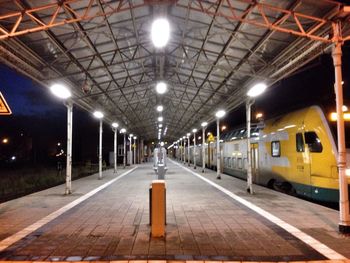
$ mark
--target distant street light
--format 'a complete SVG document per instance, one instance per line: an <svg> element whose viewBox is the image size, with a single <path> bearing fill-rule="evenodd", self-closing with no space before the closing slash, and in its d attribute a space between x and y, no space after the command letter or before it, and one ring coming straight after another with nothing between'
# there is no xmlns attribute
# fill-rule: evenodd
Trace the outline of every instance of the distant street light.
<svg viewBox="0 0 350 263"><path fill-rule="evenodd" d="M114 173L117 173L117 134L118 130L117 129L119 125L117 124L119 123L113 122L112 125L112 129L114 132Z"/></svg>
<svg viewBox="0 0 350 263"><path fill-rule="evenodd" d="M163 121L163 117L161 115L159 118L158 116L158 121L161 122Z"/></svg>
<svg viewBox="0 0 350 263"><path fill-rule="evenodd" d="M102 120L104 116L104 114L103 113L99 111L95 111L93 114L95 118L99 119L100 124L99 127L99 172L98 179L101 180L102 178L102 142L103 124Z"/></svg>
<svg viewBox="0 0 350 263"><path fill-rule="evenodd" d="M71 101L68 101L64 104L66 104L67 110L67 146L66 167L66 175L65 190L65 194L67 195L72 193L72 186L71 182L72 172L72 137L73 115L73 105ZM54 84L50 87L50 91L57 97L61 99L65 100L69 99L72 95L70 90L65 86L61 84Z"/></svg>
<svg viewBox="0 0 350 263"><path fill-rule="evenodd" d="M221 179L221 166L220 168L221 162L220 144L220 133L219 120L223 117L225 116L226 112L223 110L218 110L215 115L217 120L217 143L216 147L217 163L217 175L216 179Z"/></svg>
<svg viewBox="0 0 350 263"><path fill-rule="evenodd" d="M253 194L252 170L251 151L250 137L252 136L250 135L251 129L251 107L254 103L254 98L260 95L266 90L267 86L265 83L259 83L255 85L247 92L248 98L246 102L246 106L247 138L247 187L247 191L251 194ZM262 113L261 116L262 118Z"/></svg>
<svg viewBox="0 0 350 263"><path fill-rule="evenodd" d="M2 142L3 144L7 144L9 141L9 139L7 138L3 138Z"/></svg>
<svg viewBox="0 0 350 263"><path fill-rule="evenodd" d="M126 164L126 129L124 128L123 127L120 131L120 133L124 135L123 148L123 167L125 170Z"/></svg>
<svg viewBox="0 0 350 263"><path fill-rule="evenodd" d="M202 131L202 173L204 173L205 169L205 131L208 124L207 122L203 122L201 123Z"/></svg>

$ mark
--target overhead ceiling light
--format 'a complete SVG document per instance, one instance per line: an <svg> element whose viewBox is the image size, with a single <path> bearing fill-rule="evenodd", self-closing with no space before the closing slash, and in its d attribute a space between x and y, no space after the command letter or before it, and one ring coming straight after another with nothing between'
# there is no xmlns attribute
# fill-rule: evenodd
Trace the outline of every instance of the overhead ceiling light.
<svg viewBox="0 0 350 263"><path fill-rule="evenodd" d="M248 91L247 95L250 97L254 97L258 96L264 92L266 90L267 86L265 83L259 83L255 85Z"/></svg>
<svg viewBox="0 0 350 263"><path fill-rule="evenodd" d="M159 128L162 128L163 124L159 124L159 126L158 124Z"/></svg>
<svg viewBox="0 0 350 263"><path fill-rule="evenodd" d="M50 87L50 91L56 96L62 99L66 99L72 96L72 95L70 91L67 87L61 84L55 84Z"/></svg>
<svg viewBox="0 0 350 263"><path fill-rule="evenodd" d="M96 111L93 113L94 117L95 117L99 119L100 119L104 117L104 114L100 111Z"/></svg>
<svg viewBox="0 0 350 263"><path fill-rule="evenodd" d="M165 18L159 18L155 20L154 20L152 24L151 33L151 38L153 43L156 48L160 48L165 47L169 39L170 33L170 26L168 20Z"/></svg>
<svg viewBox="0 0 350 263"><path fill-rule="evenodd" d="M158 82L156 86L156 92L159 94L164 94L167 90L167 86L165 82Z"/></svg>
<svg viewBox="0 0 350 263"><path fill-rule="evenodd" d="M202 122L201 125L203 127L205 127L209 124L206 122Z"/></svg>
<svg viewBox="0 0 350 263"><path fill-rule="evenodd" d="M120 125L118 123L114 122L112 123L112 127L116 128Z"/></svg>
<svg viewBox="0 0 350 263"><path fill-rule="evenodd" d="M218 110L215 115L217 118L221 118L227 113L223 110Z"/></svg>
<svg viewBox="0 0 350 263"><path fill-rule="evenodd" d="M163 117L161 115L159 118L158 116L158 121L161 122L163 121Z"/></svg>
<svg viewBox="0 0 350 263"><path fill-rule="evenodd" d="M197 129L193 129L192 132L195 133L197 132Z"/></svg>
<svg viewBox="0 0 350 263"><path fill-rule="evenodd" d="M163 129L159 129L159 132L163 131L161 130Z"/></svg>
<svg viewBox="0 0 350 263"><path fill-rule="evenodd" d="M157 106L157 110L158 112L162 112L163 111L163 107L164 106L161 105Z"/></svg>

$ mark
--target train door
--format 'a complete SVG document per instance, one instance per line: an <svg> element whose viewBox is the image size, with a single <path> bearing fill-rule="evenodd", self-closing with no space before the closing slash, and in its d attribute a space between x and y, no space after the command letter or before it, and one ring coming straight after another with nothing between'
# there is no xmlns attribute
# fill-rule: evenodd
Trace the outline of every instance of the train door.
<svg viewBox="0 0 350 263"><path fill-rule="evenodd" d="M294 188L298 193L299 194L306 196L310 196L311 194L311 188L307 186L309 186L311 182L310 171L311 166L310 161L310 152L308 147L305 147L305 143L303 133L296 133L296 172L295 171L296 178L292 180L297 184L294 184Z"/></svg>
<svg viewBox="0 0 350 263"><path fill-rule="evenodd" d="M259 162L258 147L258 143L252 143L251 146L251 154L252 172L252 178L254 183L259 183L259 179L258 175L259 165L258 167Z"/></svg>

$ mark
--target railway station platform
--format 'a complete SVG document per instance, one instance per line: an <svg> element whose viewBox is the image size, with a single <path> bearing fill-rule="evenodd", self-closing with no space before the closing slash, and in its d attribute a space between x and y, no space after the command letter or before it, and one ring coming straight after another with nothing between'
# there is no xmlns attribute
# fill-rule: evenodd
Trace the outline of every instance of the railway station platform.
<svg viewBox="0 0 350 263"><path fill-rule="evenodd" d="M184 166L176 161L169 160L166 177L167 197L167 221L165 238L151 238L149 222L149 185L156 177L151 162L119 170L116 175L110 170L104 172L102 180L97 180L97 174L73 182L73 195L63 196L64 186L58 186L4 203L0 204L0 261L7 261L133 261L137 260L157 262L174 261L180 262L229 261L283 262L294 261L319 261L350 262L350 236L342 235L337 232L338 224L338 212L321 206L258 186L254 186L255 194L250 196L245 190L246 182L223 174L221 181L216 179L216 173L207 169L203 175L200 168L195 169Z"/></svg>

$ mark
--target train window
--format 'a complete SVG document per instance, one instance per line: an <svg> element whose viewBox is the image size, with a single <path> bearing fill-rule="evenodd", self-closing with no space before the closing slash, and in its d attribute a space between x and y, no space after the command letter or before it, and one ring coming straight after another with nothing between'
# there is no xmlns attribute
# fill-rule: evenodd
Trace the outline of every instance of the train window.
<svg viewBox="0 0 350 263"><path fill-rule="evenodd" d="M235 168L236 166L236 159L234 156L232 159L232 168Z"/></svg>
<svg viewBox="0 0 350 263"><path fill-rule="evenodd" d="M305 135L305 143L308 145L310 152L318 152L318 153L322 152L323 148L322 144L320 140L315 132L305 132L304 137Z"/></svg>
<svg viewBox="0 0 350 263"><path fill-rule="evenodd" d="M232 158L228 158L228 167L231 168L232 166Z"/></svg>
<svg viewBox="0 0 350 263"><path fill-rule="evenodd" d="M272 141L271 144L271 151L272 157L280 157L281 154L280 143L279 141Z"/></svg>
<svg viewBox="0 0 350 263"><path fill-rule="evenodd" d="M304 152L305 148L304 150L304 142L303 138L302 133L297 133L296 136L296 148L297 152Z"/></svg>

